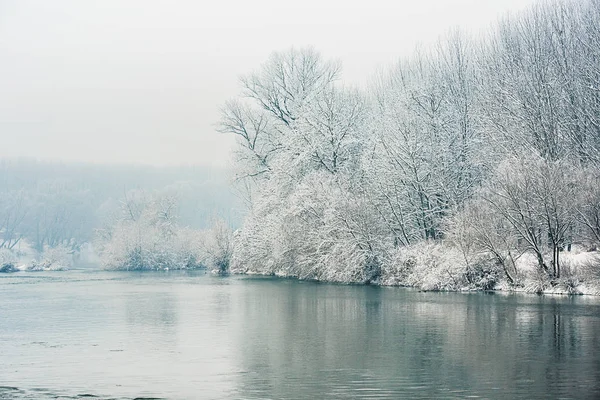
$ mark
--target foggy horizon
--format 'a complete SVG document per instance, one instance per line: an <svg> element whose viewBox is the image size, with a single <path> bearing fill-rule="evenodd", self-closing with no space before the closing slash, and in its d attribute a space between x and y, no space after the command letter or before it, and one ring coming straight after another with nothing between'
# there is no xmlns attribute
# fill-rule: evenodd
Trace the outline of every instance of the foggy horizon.
<svg viewBox="0 0 600 400"><path fill-rule="evenodd" d="M505 13L519 11L534 2L530 0L479 2L463 0L408 2L376 1L366 8L357 3L321 2L309 1L299 8L269 0L251 3L229 1L207 7L193 2L178 2L176 7L164 1L91 3L64 0L51 2L0 0L0 84L4 89L0 97L0 124L4 145L0 150L0 158L129 165L202 165L221 168L230 164L233 137L215 132L222 103L239 94L238 78L259 68L273 51L310 46L328 58L342 63L342 82L352 85L364 85L377 70L390 68L399 58L409 56L418 44L429 44L452 28L475 32L484 29Z"/></svg>

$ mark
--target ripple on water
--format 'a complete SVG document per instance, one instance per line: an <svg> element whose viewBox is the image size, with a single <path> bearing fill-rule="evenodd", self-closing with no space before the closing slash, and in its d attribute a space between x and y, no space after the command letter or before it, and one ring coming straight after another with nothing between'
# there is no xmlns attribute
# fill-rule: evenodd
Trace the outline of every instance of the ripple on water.
<svg viewBox="0 0 600 400"><path fill-rule="evenodd" d="M423 293L404 289L318 284L268 278L216 278L202 274L69 271L65 272L17 273L0 280L0 399L137 399L323 398L342 399L439 398L599 398L600 386L600 301L587 298L557 298L517 295L490 296L477 294Z"/></svg>
<svg viewBox="0 0 600 400"><path fill-rule="evenodd" d="M60 391L54 391L47 388L37 388L25 389L9 386L0 386L0 399L13 400L36 400L59 399L91 399L114 400L168 400L163 397L117 397L98 395L87 393L82 393L70 395Z"/></svg>

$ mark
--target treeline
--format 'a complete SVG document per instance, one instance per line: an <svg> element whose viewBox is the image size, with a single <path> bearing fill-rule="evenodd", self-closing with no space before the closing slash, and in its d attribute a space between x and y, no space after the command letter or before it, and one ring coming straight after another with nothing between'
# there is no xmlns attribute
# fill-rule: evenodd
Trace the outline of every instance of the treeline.
<svg viewBox="0 0 600 400"><path fill-rule="evenodd" d="M600 23L600 1L545 1L518 15L507 16L482 38L474 39L456 31L376 77L366 91L340 85L340 64L324 60L314 49L294 49L272 55L258 70L241 78L241 95L223 107L220 131L236 135L239 143L236 151L238 180L245 189L250 211L235 238L232 263L233 270L337 281L404 284L432 289L493 288L500 282L537 291L559 286L574 292L581 284L598 278L598 269L592 256L585 265L563 264L564 253L576 248L590 250L600 242Z"/></svg>
<svg viewBox="0 0 600 400"><path fill-rule="evenodd" d="M140 214L145 207L144 219L138 216L134 220L146 221L151 208L167 200L170 205L168 218L174 229L188 232L200 232L211 228L214 220L223 220L226 226L235 227L238 223L241 213L235 195L230 191L228 173L224 170L197 166L179 167L115 166L73 163L42 162L24 159L20 160L0 160L0 262L15 265L19 258L28 258L38 262L33 264L34 269L42 262L48 265L57 262L65 263L65 255L74 255L76 260L82 249L111 250L110 256L114 256L116 250L105 242L110 233L122 231L125 218L133 219L132 214L125 215L124 210L136 202ZM160 259L156 263L138 266L139 269L187 265L177 261ZM100 254L100 259L106 267L116 268L115 259L106 254ZM152 233L159 234L155 231L145 229L144 234L147 241ZM162 246L171 242L165 241L155 248L161 251ZM154 240L159 241L158 235Z"/></svg>

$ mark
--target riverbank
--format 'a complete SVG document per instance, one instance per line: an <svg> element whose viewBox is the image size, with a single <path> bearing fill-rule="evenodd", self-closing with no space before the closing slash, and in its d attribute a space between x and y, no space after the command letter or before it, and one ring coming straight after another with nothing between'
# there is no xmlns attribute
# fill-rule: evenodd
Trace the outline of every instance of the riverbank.
<svg viewBox="0 0 600 400"><path fill-rule="evenodd" d="M304 269L293 265L279 267L267 261L263 264L263 268L250 268L241 263L234 263L230 273L238 274L274 276L322 282L410 287L425 291L445 291L460 292L489 291L565 295L600 295L600 253L596 251L587 251L577 248L570 252L561 253L562 273L561 278L555 279L548 274L540 271L532 254L526 254L519 257L514 266L513 277L516 282L511 282L500 266L484 254L465 258L457 248L438 243L430 243L417 246L400 248L380 263L377 269L365 272L356 269L342 273L331 273L331 271L314 269L308 273L303 273Z"/></svg>
<svg viewBox="0 0 600 400"><path fill-rule="evenodd" d="M275 276L282 279L291 279L326 283L343 284L370 285L390 287L403 287L417 289L423 292L486 292L511 293L519 293L545 295L563 295L570 296L575 295L600 296L600 284L579 284L573 288L567 283L558 283L554 286L550 284L542 289L533 288L534 280L527 285L517 286L511 285L504 280L492 288L487 289L474 287L464 287L455 289L449 288L440 289L434 288L428 288L421 286L395 282L391 283L376 281L367 283L358 281L354 282L343 282L336 280L325 280L310 278L302 278L294 275L274 274L268 274L248 271L246 272L237 272L232 275L264 276L265 277Z"/></svg>
<svg viewBox="0 0 600 400"><path fill-rule="evenodd" d="M600 251L588 251L575 247L573 251L561 253L561 277L556 279L539 269L535 257L528 253L518 258L510 275L515 281L510 282L509 276L498 263L484 254L466 257L455 247L441 243L427 243L416 246L408 246L395 249L393 253L378 261L377 267L362 268L356 264L334 269L322 268L307 269L297 265L278 265L272 260L254 264L254 268L234 258L231 269L225 272L212 268L145 268L129 269L129 271L148 271L191 270L202 269L214 275L250 275L273 276L310 281L346 284L367 284L372 285L409 287L424 291L473 292L483 291L514 292L561 295L600 295ZM72 267L57 263L46 262L22 264L14 262L2 264L0 269L3 273L47 271L61 271ZM108 271L128 271L124 268L103 268Z"/></svg>

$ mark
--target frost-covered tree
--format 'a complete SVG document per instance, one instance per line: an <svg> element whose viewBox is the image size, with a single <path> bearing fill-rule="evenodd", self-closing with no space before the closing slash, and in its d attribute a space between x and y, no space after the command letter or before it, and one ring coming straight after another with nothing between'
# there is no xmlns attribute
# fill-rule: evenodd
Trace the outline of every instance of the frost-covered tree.
<svg viewBox="0 0 600 400"><path fill-rule="evenodd" d="M292 49L286 52L274 53L260 69L240 79L243 100L230 101L223 107L220 130L237 136L239 143L238 156L241 161L238 165L242 168L240 177L256 177L272 169L278 157L291 151L304 140L296 127L296 122L305 112L306 108L326 91L331 89L331 85L338 78L339 68L337 64L323 60L319 53L311 49Z"/></svg>
<svg viewBox="0 0 600 400"><path fill-rule="evenodd" d="M485 78L483 88L487 94L482 97L485 104L483 109L489 129L501 138L497 144L515 155L533 148L545 158L553 161L573 155L584 161L597 160L598 142L598 50L595 46L600 38L596 23L590 22L598 15L598 3L594 1L573 2L567 1L558 1L549 3L541 2L522 14L505 18L488 38L481 50L482 66Z"/></svg>
<svg viewBox="0 0 600 400"><path fill-rule="evenodd" d="M26 233L26 218L28 214L31 200L25 190L8 190L0 195L0 249L4 248L11 250L19 243Z"/></svg>
<svg viewBox="0 0 600 400"><path fill-rule="evenodd" d="M523 254L524 250L519 244L519 237L508 220L498 213L492 212L487 201L480 197L476 197L465 204L463 208L447 220L446 227L448 238L454 247L459 249L463 257L465 267L467 272L467 276L471 276L479 271L473 271L489 261L502 270L507 280L512 284L517 284L519 280L519 272L517 266L517 261Z"/></svg>
<svg viewBox="0 0 600 400"><path fill-rule="evenodd" d="M324 258L333 254L326 251L326 241L336 246L335 235L325 235L334 226L323 223L323 207L344 220L352 213L338 202L352 192L339 187L357 184L361 180L360 165L366 131L366 106L364 98L359 92L334 84L340 70L337 64L324 61L319 54L310 49L293 50L283 53L277 53L258 71L242 79L242 94L246 101L244 106L240 101L228 102L223 111L221 130L239 136L239 169L246 172L241 176L252 180L252 203L244 225L235 236L233 263L234 270L246 270L318 278L327 275L331 280L336 274L328 269L340 267L333 260L325 262ZM346 219L343 237L352 238L354 229ZM320 211L310 206L314 202L306 194L308 189L314 198L321 198ZM363 243L347 247L366 254L370 249ZM360 271L364 263L374 263L370 256L355 264ZM349 254L338 251L338 262Z"/></svg>
<svg viewBox="0 0 600 400"><path fill-rule="evenodd" d="M577 214L576 218L580 225L580 231L578 236L589 246L596 247L600 246L600 171L594 168L586 168L580 172L579 181L580 181L579 190L577 203Z"/></svg>
<svg viewBox="0 0 600 400"><path fill-rule="evenodd" d="M95 222L95 211L91 192L87 189L75 187L70 181L62 179L43 181L39 183L32 197L32 201L27 218L27 236L37 251L41 252L47 247L51 248L59 246L66 246L76 251L81 244L91 239Z"/></svg>
<svg viewBox="0 0 600 400"><path fill-rule="evenodd" d="M594 0L576 2L558 1L540 3L524 12L503 18L483 39L475 40L455 30L432 47L421 49L377 77L365 91L344 87L337 81L341 71L338 64L326 61L311 48L275 53L258 70L241 79L241 95L223 107L220 131L237 136L238 183L247 191L248 215L233 239L231 270L350 282L393 282L433 288L491 287L501 278L514 285L522 285L526 275L522 263L532 257L539 276L555 285L561 279L562 252L570 251L574 242L596 246L600 237L597 185L600 174L600 67L599 3Z"/></svg>
<svg viewBox="0 0 600 400"><path fill-rule="evenodd" d="M382 77L374 91L375 110L373 118L377 135L365 162L370 182L374 183L373 188L375 204L385 218L394 234L396 243L408 244L424 239L439 239L442 235L442 220L454 207L470 197L477 183L481 181L484 163L481 133L476 118L476 74L469 41L456 31L447 41L439 43L435 52L428 53L418 52L413 59L401 63L390 73Z"/></svg>
<svg viewBox="0 0 600 400"><path fill-rule="evenodd" d="M534 154L534 156L508 159L501 164L490 181L481 191L483 199L491 206L489 211L500 217L502 223L489 226L490 230L503 230L507 222L518 239L517 247L522 246L524 250L533 252L538 262L539 268L545 272L551 272L554 277L560 278L560 253L570 245L575 222L578 184L572 166L564 162L546 160ZM551 262L547 262L547 248L551 253Z"/></svg>

